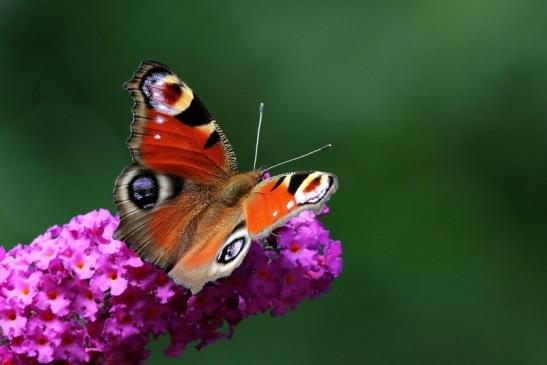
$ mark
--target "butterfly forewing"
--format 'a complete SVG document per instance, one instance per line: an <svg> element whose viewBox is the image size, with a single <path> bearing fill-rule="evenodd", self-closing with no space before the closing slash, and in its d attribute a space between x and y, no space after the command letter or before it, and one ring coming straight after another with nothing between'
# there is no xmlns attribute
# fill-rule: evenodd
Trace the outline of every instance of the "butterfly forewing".
<svg viewBox="0 0 547 365"><path fill-rule="evenodd" d="M313 171L311 172L300 172L284 174L272 177L258 184L243 202L243 206L250 235L254 238L261 238L266 236L274 229L282 225L290 218L305 210L319 211L332 193L336 191L338 185L336 176L323 172Z"/></svg>
<svg viewBox="0 0 547 365"><path fill-rule="evenodd" d="M237 162L232 148L224 134L198 97L189 86L185 83L166 66L157 62L143 62L130 81L125 86L133 95L135 102L133 110L134 118L131 135L128 144L135 161L156 171L185 177L196 182L208 183L217 179L223 179L237 172Z"/></svg>

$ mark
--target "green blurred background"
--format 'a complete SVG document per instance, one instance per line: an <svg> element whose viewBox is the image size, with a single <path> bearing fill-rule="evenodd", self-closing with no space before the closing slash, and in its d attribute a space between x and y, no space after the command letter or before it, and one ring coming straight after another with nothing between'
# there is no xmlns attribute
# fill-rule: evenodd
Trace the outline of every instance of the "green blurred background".
<svg viewBox="0 0 547 365"><path fill-rule="evenodd" d="M143 58L166 62L200 94L234 145L243 169L251 167L259 101L266 103L259 163L274 163L329 142L336 148L280 169L317 169L338 173L341 187L331 201L332 213L324 219L333 236L343 241L345 270L328 295L305 303L284 318L258 316L241 323L231 341L221 341L201 351L188 350L181 359L166 359L160 351L167 339L154 342L150 364L546 364L547 356L547 4L544 0L382 1L207 1L101 2L0 0L0 242L6 247L30 240L49 226L66 222L71 216L101 207L112 209L111 192L115 177L131 158L124 144L129 134L131 98L121 87Z"/></svg>

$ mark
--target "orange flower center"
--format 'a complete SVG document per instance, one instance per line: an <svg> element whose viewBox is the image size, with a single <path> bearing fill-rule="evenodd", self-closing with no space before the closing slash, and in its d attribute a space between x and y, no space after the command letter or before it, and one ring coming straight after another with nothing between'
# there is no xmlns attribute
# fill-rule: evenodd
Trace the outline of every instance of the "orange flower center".
<svg viewBox="0 0 547 365"><path fill-rule="evenodd" d="M76 263L76 267L80 269L84 269L83 268L85 265L85 263L81 260Z"/></svg>
<svg viewBox="0 0 547 365"><path fill-rule="evenodd" d="M136 267L138 268L133 268L133 277L138 280L142 280L140 279L144 278L144 268L142 267Z"/></svg>
<svg viewBox="0 0 547 365"><path fill-rule="evenodd" d="M121 322L125 324L130 323L132 321L132 317L130 315L126 314L124 314L120 319Z"/></svg>
<svg viewBox="0 0 547 365"><path fill-rule="evenodd" d="M153 308L148 308L146 311L146 318L149 319L154 319L156 316L156 310Z"/></svg>
<svg viewBox="0 0 547 365"><path fill-rule="evenodd" d="M116 280L118 276L117 273L118 272L113 271L115 272L110 272L108 276L111 280Z"/></svg>
<svg viewBox="0 0 547 365"><path fill-rule="evenodd" d="M290 247L290 251L294 253L297 253L300 249L300 248L299 244L295 242L296 243L292 243Z"/></svg>
<svg viewBox="0 0 547 365"><path fill-rule="evenodd" d="M295 281L294 277L290 274L289 273L286 277L286 283L290 285L291 284Z"/></svg>
<svg viewBox="0 0 547 365"><path fill-rule="evenodd" d="M269 276L268 270L264 268L258 272L258 274L259 278L263 280L267 280Z"/></svg>
<svg viewBox="0 0 547 365"><path fill-rule="evenodd" d="M26 287L24 287L21 291L22 294L24 295L28 295L30 291L30 288Z"/></svg>
<svg viewBox="0 0 547 365"><path fill-rule="evenodd" d="M52 313L48 311L48 312L43 313L42 318L45 321L51 321L54 317Z"/></svg>
<svg viewBox="0 0 547 365"><path fill-rule="evenodd" d="M50 300L54 300L57 299L58 295L56 291L49 291L47 294L47 295Z"/></svg>
<svg viewBox="0 0 547 365"><path fill-rule="evenodd" d="M168 282L168 278L167 275L163 274L162 274L157 278L156 283L161 286L162 285L166 284Z"/></svg>
<svg viewBox="0 0 547 365"><path fill-rule="evenodd" d="M7 318L12 321L13 321L17 318L16 313L14 310L9 310L7 314Z"/></svg>

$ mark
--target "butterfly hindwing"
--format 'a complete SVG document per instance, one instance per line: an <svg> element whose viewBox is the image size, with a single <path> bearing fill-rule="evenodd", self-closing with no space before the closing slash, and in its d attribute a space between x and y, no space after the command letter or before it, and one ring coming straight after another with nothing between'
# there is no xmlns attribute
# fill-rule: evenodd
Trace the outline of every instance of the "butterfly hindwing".
<svg viewBox="0 0 547 365"><path fill-rule="evenodd" d="M197 219L200 223L195 226L194 234L196 239L190 247L185 251L169 274L176 282L190 289L195 293L200 291L206 283L229 275L241 264L251 245L251 239L241 213L241 209L237 207L227 207L222 203L214 202L203 211Z"/></svg>
<svg viewBox="0 0 547 365"><path fill-rule="evenodd" d="M274 229L282 225L290 218L305 210L312 210L319 211L323 205L336 190L338 185L336 176L323 172L313 171L311 172L298 172L278 175L263 181L254 187L247 198L242 202L249 233L253 239L265 237Z"/></svg>
<svg viewBox="0 0 547 365"><path fill-rule="evenodd" d="M166 66L158 62L148 61L142 63L132 78L124 85L131 93L135 101L133 109L134 119L132 126L132 133L128 142L134 161L155 171L184 177L196 182L208 183L224 178L237 172L236 158L232 148L224 134L201 101L189 86L185 83Z"/></svg>

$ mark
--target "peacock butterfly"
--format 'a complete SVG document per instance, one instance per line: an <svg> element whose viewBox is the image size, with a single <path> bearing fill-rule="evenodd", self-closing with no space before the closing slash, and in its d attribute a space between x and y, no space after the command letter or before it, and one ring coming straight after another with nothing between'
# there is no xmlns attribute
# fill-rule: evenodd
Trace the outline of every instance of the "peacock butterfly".
<svg viewBox="0 0 547 365"><path fill-rule="evenodd" d="M128 144L134 163L126 167L116 180L113 196L121 221L113 237L124 241L145 260L153 263L165 270L174 281L188 288L195 294L207 283L229 275L241 264L249 249L252 241L266 237L276 228L304 210L319 211L325 202L337 188L336 175L317 171L287 173L263 179L264 168L242 173L238 169L235 154L226 137L193 90L166 66L158 62L148 61L142 63L131 80L124 85L134 98L133 119Z"/></svg>

